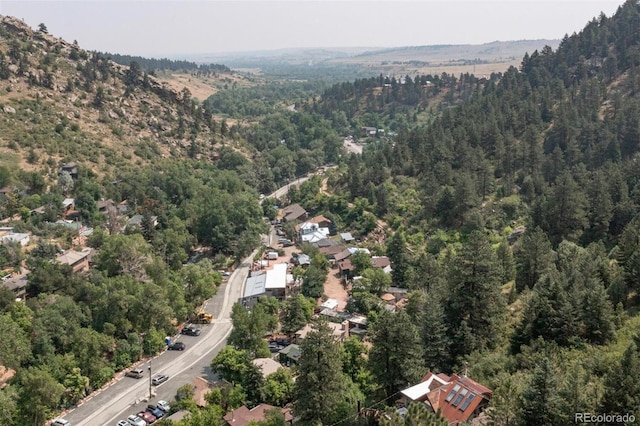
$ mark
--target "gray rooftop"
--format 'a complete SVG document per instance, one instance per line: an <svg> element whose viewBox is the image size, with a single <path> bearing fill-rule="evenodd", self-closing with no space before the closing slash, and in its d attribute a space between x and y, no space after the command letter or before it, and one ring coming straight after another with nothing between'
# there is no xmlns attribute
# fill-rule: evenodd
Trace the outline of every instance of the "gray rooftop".
<svg viewBox="0 0 640 426"><path fill-rule="evenodd" d="M250 277L247 279L245 288L244 297L246 298L260 295L265 293L266 285L266 281L267 273L262 274Z"/></svg>

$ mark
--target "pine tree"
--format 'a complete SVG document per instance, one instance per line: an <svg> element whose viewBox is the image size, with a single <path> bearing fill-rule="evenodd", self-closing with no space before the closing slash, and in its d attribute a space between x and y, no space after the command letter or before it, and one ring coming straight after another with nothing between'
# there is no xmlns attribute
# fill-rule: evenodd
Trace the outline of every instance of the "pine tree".
<svg viewBox="0 0 640 426"><path fill-rule="evenodd" d="M525 234L522 238L520 247L516 254L516 286L518 291L522 291L526 288L533 288L542 275L547 272L552 265L554 254L550 243L544 232L539 228L535 228L534 230Z"/></svg>
<svg viewBox="0 0 640 426"><path fill-rule="evenodd" d="M610 341L614 334L614 317L613 306L610 301L605 289L600 280L594 277L587 277L584 284L584 289L581 310L584 337L589 343L596 344L605 344Z"/></svg>
<svg viewBox="0 0 640 426"><path fill-rule="evenodd" d="M448 353L449 343L442 302L433 292L427 293L424 307L422 336L424 351L424 356L426 367L432 371L440 371L447 370L450 365Z"/></svg>
<svg viewBox="0 0 640 426"><path fill-rule="evenodd" d="M640 382L637 377L640 377L640 339L636 336L625 351L620 361L613 364L605 376L605 380L604 384L605 388L600 411L602 413L629 413L635 415L637 419L640 414Z"/></svg>
<svg viewBox="0 0 640 426"><path fill-rule="evenodd" d="M387 255L390 259L392 263L392 276L394 284L402 287L406 287L406 275L409 264L408 253L406 245L406 241L402 230L398 230L394 234L387 247Z"/></svg>
<svg viewBox="0 0 640 426"><path fill-rule="evenodd" d="M383 311L377 322L371 331L371 341L373 345L369 355L371 368L380 385L384 387L388 396L393 394L400 389L408 385L417 383L425 372L422 348L419 331L405 312L391 313L387 311Z"/></svg>
<svg viewBox="0 0 640 426"><path fill-rule="evenodd" d="M559 408L560 400L558 396L556 380L556 373L552 364L549 359L545 357L536 365L527 387L523 390L521 406L522 414L521 420L525 426L553 426L561 424Z"/></svg>
<svg viewBox="0 0 640 426"><path fill-rule="evenodd" d="M500 335L505 312L505 307L501 292L501 280L500 276L501 268L497 258L485 235L479 231L474 231L460 253L453 258L449 266L449 289L445 312L450 335L461 337L469 333L458 334L461 323L465 322L475 342L471 343L453 342L458 348L476 348L494 344ZM460 356L466 354L458 352L455 356Z"/></svg>
<svg viewBox="0 0 640 426"><path fill-rule="evenodd" d="M296 389L297 399L294 406L294 413L306 424L328 424L332 423L334 411L344 399L344 394L347 389L344 374L342 370L342 360L338 343L334 339L326 323L314 323L314 328L306 337L301 345L302 356L299 365L299 375L296 381Z"/></svg>

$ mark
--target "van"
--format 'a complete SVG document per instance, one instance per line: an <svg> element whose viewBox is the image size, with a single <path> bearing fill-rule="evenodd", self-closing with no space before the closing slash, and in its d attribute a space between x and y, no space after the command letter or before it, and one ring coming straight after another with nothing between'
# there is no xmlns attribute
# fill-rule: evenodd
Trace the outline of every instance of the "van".
<svg viewBox="0 0 640 426"><path fill-rule="evenodd" d="M125 374L125 376L134 378L139 379L143 377L144 377L144 370L140 368L136 368L129 371Z"/></svg>
<svg viewBox="0 0 640 426"><path fill-rule="evenodd" d="M71 426L71 423L68 421L64 419L55 419L51 424L51 426Z"/></svg>

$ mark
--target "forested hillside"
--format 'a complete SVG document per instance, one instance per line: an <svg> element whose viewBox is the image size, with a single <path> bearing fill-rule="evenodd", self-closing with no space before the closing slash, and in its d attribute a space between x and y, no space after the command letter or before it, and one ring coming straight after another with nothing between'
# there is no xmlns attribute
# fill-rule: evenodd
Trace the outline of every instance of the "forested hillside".
<svg viewBox="0 0 640 426"><path fill-rule="evenodd" d="M16 18L2 17L0 21L0 236L0 321L2 381L0 392L0 425L39 425L113 379L114 375L138 360L166 349L165 336L175 334L178 326L215 293L222 280L221 272L255 248L265 227L250 167L240 168L233 158L244 159L242 147L231 138L229 127L192 99L188 90L177 92L161 84L134 62L123 68L99 53L91 53L48 34L43 23L36 32Z"/></svg>
<svg viewBox="0 0 640 426"><path fill-rule="evenodd" d="M640 140L640 4L628 0L613 17L601 16L588 23L582 32L565 37L556 51L548 48L525 55L520 68L482 78L471 76L411 76L396 82L382 77L341 84L326 90L322 98L302 107L328 118L341 114L356 133L361 125L396 130L397 136L359 138L367 144L362 155L351 155L328 185L336 193L319 205L338 205L341 197L383 218L396 231L385 248L393 263L393 284L415 290L408 316L395 315L402 328L382 320L387 314L382 311L370 358L373 373L385 390L376 397L391 397L402 388L396 374L413 374L408 365L436 371L461 372L467 364L470 375L494 389L492 424L569 424L574 412L639 413L640 403L635 386L624 380L639 366L637 306L640 277L637 266L640 198L639 150ZM384 344L391 332L400 329L414 329L397 349ZM355 299L368 300L367 291L354 292ZM388 359L412 358L389 366ZM368 303L358 303L359 309L371 309Z"/></svg>
<svg viewBox="0 0 640 426"><path fill-rule="evenodd" d="M211 367L232 383L207 395L208 408L200 410L187 396L176 405L193 413L179 425L218 423L225 412L263 402L292 408L301 425L443 424L442 416L410 407L404 420L394 409L403 389L419 382L427 372L466 375L494 391L484 415L488 425L571 425L575 412L640 415L640 166L640 3L628 0L613 17L598 16L579 33L564 37L557 50L547 47L524 56L521 66L483 78L468 74L379 76L326 86L326 80L245 87L231 84L202 103L162 85L135 60L125 67L49 35L43 23L36 32L12 17L0 20L0 218L19 242L0 245L0 274L27 281L19 303L13 290L0 288L0 363L16 374L0 392L0 425L40 424L110 380L119 371L165 347L163 339L219 288L222 270L254 250L267 227L262 217L276 218L276 205L292 201L357 237L359 248L390 258L391 274L371 268L371 257L352 254L353 271L363 272L358 285L351 284L346 311L367 317L366 343L353 337L338 344L326 323L315 324L301 345L299 366L263 377L251 358L269 355L266 332L292 334L308 324L330 267L327 258L309 244L301 245L311 263L291 270L302 282L299 295L280 302L271 297L261 298L251 310L236 303L232 316L234 331ZM286 199L257 202L260 195L330 163L337 166L293 189ZM405 305L389 310L379 297L392 285L406 292ZM57 260L69 252L93 254L83 271ZM346 137L364 147L362 155L344 153L343 143ZM296 231L290 222L279 231L291 237ZM149 67L173 65L151 60ZM269 425L284 425L275 415Z"/></svg>

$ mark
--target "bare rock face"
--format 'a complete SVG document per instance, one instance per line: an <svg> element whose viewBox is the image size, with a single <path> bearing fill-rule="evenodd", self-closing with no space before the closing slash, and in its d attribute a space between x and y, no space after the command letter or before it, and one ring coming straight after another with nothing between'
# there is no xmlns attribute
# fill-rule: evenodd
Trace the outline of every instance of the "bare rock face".
<svg viewBox="0 0 640 426"><path fill-rule="evenodd" d="M16 111L13 107L7 106L6 105L3 109L5 113L15 114L16 112Z"/></svg>
<svg viewBox="0 0 640 426"><path fill-rule="evenodd" d="M109 115L110 118L114 119L118 119L119 117L117 113L113 111L109 111L108 115Z"/></svg>

